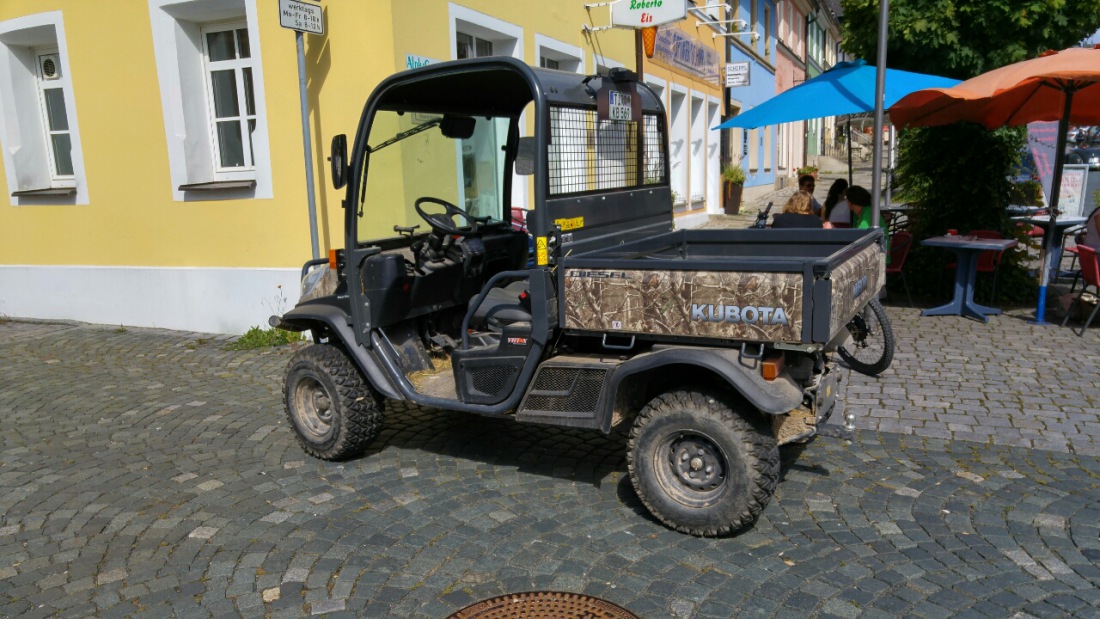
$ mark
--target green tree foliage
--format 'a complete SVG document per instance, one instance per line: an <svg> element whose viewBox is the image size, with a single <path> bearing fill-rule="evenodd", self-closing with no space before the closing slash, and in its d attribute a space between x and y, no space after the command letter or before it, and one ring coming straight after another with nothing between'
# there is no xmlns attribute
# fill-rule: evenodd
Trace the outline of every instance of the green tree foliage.
<svg viewBox="0 0 1100 619"><path fill-rule="evenodd" d="M966 79L996 68L1033 57L1046 50L1070 48L1100 28L1100 0L894 0L890 2L886 64L891 68ZM987 130L974 124L958 123L947 127L904 130L899 137L898 197L914 204L913 229L915 239L941 234L952 228L964 233L976 229L991 229L1027 242L1031 239L1007 217L1004 209L1013 188L1008 178L1018 159L1024 143L1024 129ZM879 0L843 0L843 50L873 64L877 56ZM945 252L915 245L906 269L917 295L942 299L952 274L944 274ZM998 298L1023 302L1033 301L1036 287L1026 268L1025 243L1008 255L1002 265L998 287ZM990 287L992 282L979 280L979 290Z"/></svg>
<svg viewBox="0 0 1100 619"><path fill-rule="evenodd" d="M1033 57L1048 49L1060 50L1077 44L1100 28L1100 0L892 0L890 4L887 53L888 67L965 79L996 68ZM843 49L850 54L873 63L876 56L879 10L879 0L842 0L844 34Z"/></svg>
<svg viewBox="0 0 1100 619"><path fill-rule="evenodd" d="M1028 274L1028 251L1037 249L1036 241L1010 219L1005 207L1009 204L1012 185L1005 172L1015 164L1026 139L1022 128L1004 128L992 131L972 123L960 123L955 125L906 131L899 145L897 177L906 183L899 188L899 198L912 203L916 211L911 217L910 231L916 239L942 235L950 228L962 234L975 230L994 230L1021 242L1016 249L1005 253L997 275L998 301L1033 302L1036 289L1034 278ZM953 254L942 249L914 247L907 264L907 276L912 287L927 297L942 299L947 293L954 274L943 270ZM992 275L978 278L979 298L988 299L992 286ZM951 156L944 156L944 144L952 145Z"/></svg>

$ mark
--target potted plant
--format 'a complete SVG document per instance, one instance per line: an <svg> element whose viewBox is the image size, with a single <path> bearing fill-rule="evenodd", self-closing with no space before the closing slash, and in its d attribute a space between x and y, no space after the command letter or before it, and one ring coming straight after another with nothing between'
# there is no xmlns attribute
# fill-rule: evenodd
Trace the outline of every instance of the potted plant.
<svg viewBox="0 0 1100 619"><path fill-rule="evenodd" d="M814 165L808 165L798 169L796 174L800 177L804 175L811 175L816 179L818 176L818 167Z"/></svg>
<svg viewBox="0 0 1100 619"><path fill-rule="evenodd" d="M723 188L723 205L724 213L728 215L734 215L739 213L742 198L743 186L746 179L745 173L740 166L740 162L728 164L722 168Z"/></svg>

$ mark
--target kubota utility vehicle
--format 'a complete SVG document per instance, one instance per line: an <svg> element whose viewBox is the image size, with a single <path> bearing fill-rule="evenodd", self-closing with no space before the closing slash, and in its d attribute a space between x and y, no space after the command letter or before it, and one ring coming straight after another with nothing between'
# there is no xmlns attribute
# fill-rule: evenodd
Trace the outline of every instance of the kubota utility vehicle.
<svg viewBox="0 0 1100 619"><path fill-rule="evenodd" d="M312 261L303 268L303 295L295 308L271 322L285 329L310 332L313 343L294 354L285 376L286 413L305 451L322 459L346 459L362 453L379 432L387 399L518 422L617 432L628 442L628 473L641 500L662 523L686 533L709 536L729 533L751 524L771 498L779 477L778 444L808 441L834 407L838 373L831 358L851 319L875 297L885 277L879 230L674 230L666 115L660 99L628 70L595 77L531 67L507 57L443 62L396 74L379 84L365 106L349 157L344 136L332 140L332 176L337 187L345 187L345 244L331 263ZM526 213L527 230L511 226L513 209Z"/></svg>

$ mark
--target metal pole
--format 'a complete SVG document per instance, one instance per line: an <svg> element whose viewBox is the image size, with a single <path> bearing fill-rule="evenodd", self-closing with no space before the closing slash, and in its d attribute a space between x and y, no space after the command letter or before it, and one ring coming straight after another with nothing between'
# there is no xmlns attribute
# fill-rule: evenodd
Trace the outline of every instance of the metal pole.
<svg viewBox="0 0 1100 619"><path fill-rule="evenodd" d="M849 115L847 121L847 134L846 138L848 167L848 183L850 187L853 183L853 158L852 151L851 128L851 115Z"/></svg>
<svg viewBox="0 0 1100 619"><path fill-rule="evenodd" d="M888 140L890 145L887 153L888 161L885 195L886 197L886 206L889 207L892 202L892 184L895 170L897 147L896 143L897 135L892 123L888 128Z"/></svg>
<svg viewBox="0 0 1100 619"><path fill-rule="evenodd" d="M1034 324L1045 325L1046 294L1052 268L1051 259L1056 231L1057 209L1059 205L1059 198L1065 155L1068 128L1074 91L1067 89L1065 95L1064 112L1059 121L1055 161L1051 190L1049 219L1050 223L1044 236L1044 248L1037 307Z"/></svg>
<svg viewBox="0 0 1100 619"><path fill-rule="evenodd" d="M874 130L873 145L872 206L872 227L879 227L880 211L879 199L882 183L882 132L884 124L884 98L887 45L889 0L880 0L879 29L877 47Z"/></svg>
<svg viewBox="0 0 1100 619"><path fill-rule="evenodd" d="M298 66L301 116L306 180L311 243L313 260L320 257L316 216L316 208L314 186L314 176L311 161L312 146L309 125L309 116L303 33L296 30L297 62Z"/></svg>

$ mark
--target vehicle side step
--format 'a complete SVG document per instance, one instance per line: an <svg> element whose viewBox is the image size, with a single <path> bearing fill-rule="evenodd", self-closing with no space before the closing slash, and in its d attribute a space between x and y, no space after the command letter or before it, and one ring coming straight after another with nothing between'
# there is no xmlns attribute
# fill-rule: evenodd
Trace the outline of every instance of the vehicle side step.
<svg viewBox="0 0 1100 619"><path fill-rule="evenodd" d="M605 385L620 361L614 358L609 359L598 356L561 356L546 362L540 366L516 414L517 421L580 428L602 429L603 421L599 414L605 408L604 399L611 396L605 394Z"/></svg>
<svg viewBox="0 0 1100 619"><path fill-rule="evenodd" d="M457 395L453 374L448 367L448 371L441 373L423 377L415 386L417 393L422 395L436 398L457 400Z"/></svg>

